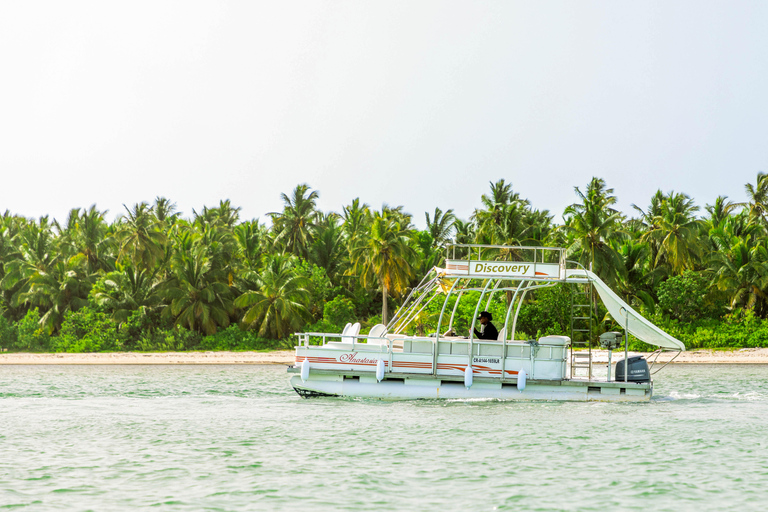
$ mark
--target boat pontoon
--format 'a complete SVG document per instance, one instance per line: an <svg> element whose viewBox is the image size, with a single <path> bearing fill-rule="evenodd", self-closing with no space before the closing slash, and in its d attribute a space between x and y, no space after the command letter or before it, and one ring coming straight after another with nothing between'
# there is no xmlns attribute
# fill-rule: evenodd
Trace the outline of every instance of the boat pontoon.
<svg viewBox="0 0 768 512"><path fill-rule="evenodd" d="M444 268L434 268L413 291L388 325L378 324L367 334L360 334L360 324L349 325L340 333L297 333L299 342L295 349L295 365L289 367L291 385L302 397L333 396L377 398L391 400L412 399L479 399L605 401L647 401L652 397L653 385L647 361L640 357L628 357L627 346L629 334L658 347L655 357L663 351L684 351L684 345L638 314L593 273L580 265L566 260L565 250L560 248L454 244L449 246ZM570 285L571 333L523 340L516 339L517 321L527 293L533 290L558 286L565 292L565 285ZM625 332L604 332L599 338L600 344L609 350L608 372L603 379L595 375L596 363L592 358L594 289L610 314ZM495 307L504 311L503 324L499 318L498 340L478 339L475 335L478 313ZM456 336L454 326L461 322L456 316L461 303L474 305L474 310L467 336ZM611 375L610 353L624 341L624 359L617 363L615 375ZM431 311L437 318L434 332L422 335L423 316Z"/></svg>

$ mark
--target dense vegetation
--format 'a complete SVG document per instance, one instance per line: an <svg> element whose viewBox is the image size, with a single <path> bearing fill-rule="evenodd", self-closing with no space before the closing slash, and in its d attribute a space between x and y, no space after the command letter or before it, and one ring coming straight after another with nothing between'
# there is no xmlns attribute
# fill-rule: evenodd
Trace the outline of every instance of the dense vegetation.
<svg viewBox="0 0 768 512"><path fill-rule="evenodd" d="M758 173L756 185L746 184L747 201L736 204L721 196L701 210L687 194L657 192L646 207L635 206L637 216L629 218L614 209L616 198L603 180L595 177L583 190L576 186L577 201L565 209L563 225L556 225L550 212L535 209L503 180L493 183L468 221L456 218L451 209L426 214L426 230L416 230L411 216L400 207L376 210L356 199L338 213L317 211L318 192L301 184L289 195L283 194L284 211L269 214L272 225L239 218L239 209L226 200L184 219L169 199L157 198L153 204L137 203L111 225L97 208L73 209L63 223L43 217L35 221L6 212L0 219L0 347L10 350L68 351L265 349L291 345L290 336L296 330L332 331L357 318L367 327L387 319L409 290L434 266L442 263L444 245L452 238L461 243L540 245L567 247L570 258L590 267L629 302L691 348L768 346L768 176ZM549 290L530 294L519 328L530 335L568 331L566 298ZM426 310L414 328L422 332L435 328L435 312ZM598 332L616 327L598 309L595 326ZM470 310L459 312L463 320L473 315Z"/></svg>

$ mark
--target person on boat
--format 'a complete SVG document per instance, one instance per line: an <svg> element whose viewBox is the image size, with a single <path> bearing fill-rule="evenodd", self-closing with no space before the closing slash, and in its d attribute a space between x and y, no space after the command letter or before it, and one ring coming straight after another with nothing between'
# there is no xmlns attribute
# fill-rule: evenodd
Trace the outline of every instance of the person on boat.
<svg viewBox="0 0 768 512"><path fill-rule="evenodd" d="M476 328L474 331L475 336L479 339L492 340L498 340L498 329L491 323L492 319L491 313L484 311L479 314L478 319L481 325L481 329L479 332Z"/></svg>

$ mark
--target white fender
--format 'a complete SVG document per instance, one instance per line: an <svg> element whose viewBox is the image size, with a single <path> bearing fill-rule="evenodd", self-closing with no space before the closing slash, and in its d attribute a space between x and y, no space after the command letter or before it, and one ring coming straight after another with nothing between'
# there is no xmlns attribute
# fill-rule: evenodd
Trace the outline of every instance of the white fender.
<svg viewBox="0 0 768 512"><path fill-rule="evenodd" d="M376 377L378 382L382 381L384 377L385 367L383 359L379 359L377 364L376 371Z"/></svg>
<svg viewBox="0 0 768 512"><path fill-rule="evenodd" d="M301 370L300 374L302 382L306 382L306 380L308 380L310 368L310 364L306 356L304 360L301 364Z"/></svg>
<svg viewBox="0 0 768 512"><path fill-rule="evenodd" d="M518 372L517 379L517 387L520 392L521 392L525 389L526 385L527 375L524 369L522 369Z"/></svg>
<svg viewBox="0 0 768 512"><path fill-rule="evenodd" d="M465 387L468 389L472 386L473 382L473 371L471 366L467 366L464 373L464 379Z"/></svg>

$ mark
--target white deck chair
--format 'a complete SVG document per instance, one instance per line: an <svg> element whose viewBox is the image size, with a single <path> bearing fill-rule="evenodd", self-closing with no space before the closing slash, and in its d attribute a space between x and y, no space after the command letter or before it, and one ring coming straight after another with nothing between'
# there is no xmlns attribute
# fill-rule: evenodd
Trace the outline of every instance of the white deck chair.
<svg viewBox="0 0 768 512"><path fill-rule="evenodd" d="M358 342L357 338L353 338L359 334L361 328L361 324L359 322L355 322L351 327L349 332L347 333L352 337L350 341L353 342Z"/></svg>
<svg viewBox="0 0 768 512"><path fill-rule="evenodd" d="M341 335L341 339L338 341L331 341L327 343L332 344L338 344L346 342L351 344L352 340L345 337L344 335L348 333L352 327L352 323L347 323L343 329L342 330Z"/></svg>
<svg viewBox="0 0 768 512"><path fill-rule="evenodd" d="M344 335L351 334L352 324L353 323L347 323L342 331L341 336L341 341L339 342L346 343L350 343L354 340L353 339Z"/></svg>
<svg viewBox="0 0 768 512"><path fill-rule="evenodd" d="M505 339L506 333L506 328L502 328L499 332L497 338L498 341L502 341Z"/></svg>
<svg viewBox="0 0 768 512"><path fill-rule="evenodd" d="M386 339L377 339L383 337L387 330L385 324L375 324L371 329L368 335L369 339L367 341L368 344L386 344L388 343Z"/></svg>

